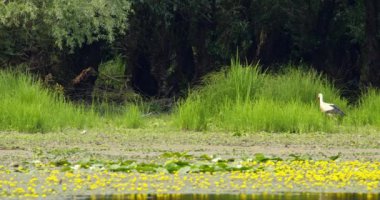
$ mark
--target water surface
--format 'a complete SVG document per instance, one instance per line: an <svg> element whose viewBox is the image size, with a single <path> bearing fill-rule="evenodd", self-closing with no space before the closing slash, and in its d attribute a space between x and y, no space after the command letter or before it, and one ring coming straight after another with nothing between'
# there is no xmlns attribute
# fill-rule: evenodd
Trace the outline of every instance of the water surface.
<svg viewBox="0 0 380 200"><path fill-rule="evenodd" d="M253 199L268 200L334 200L373 200L380 199L380 193L373 194L371 193L279 193L273 194L267 193L269 194L130 194L106 195L74 196L68 199L87 200L249 200Z"/></svg>

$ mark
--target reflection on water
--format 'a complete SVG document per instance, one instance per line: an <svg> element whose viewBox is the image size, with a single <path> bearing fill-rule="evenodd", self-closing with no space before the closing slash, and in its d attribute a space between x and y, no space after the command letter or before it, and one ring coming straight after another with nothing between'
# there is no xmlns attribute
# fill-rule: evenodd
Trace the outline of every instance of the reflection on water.
<svg viewBox="0 0 380 200"><path fill-rule="evenodd" d="M285 193L271 194L266 194L139 194L117 195L102 195L80 196L75 196L69 199L86 200L249 200L253 199L270 200L311 200L365 200L371 200L380 199L380 193L376 194L362 193L363 194L355 193Z"/></svg>

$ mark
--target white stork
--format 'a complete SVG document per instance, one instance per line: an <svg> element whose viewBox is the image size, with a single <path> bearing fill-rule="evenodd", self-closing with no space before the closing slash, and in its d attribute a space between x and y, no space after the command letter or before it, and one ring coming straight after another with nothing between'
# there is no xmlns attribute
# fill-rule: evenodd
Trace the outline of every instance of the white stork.
<svg viewBox="0 0 380 200"><path fill-rule="evenodd" d="M327 103L323 101L323 97L322 93L319 93L318 96L320 104L320 108L322 112L330 116L337 115L341 116L342 118L345 114L345 113L339 109L336 105L329 103Z"/></svg>

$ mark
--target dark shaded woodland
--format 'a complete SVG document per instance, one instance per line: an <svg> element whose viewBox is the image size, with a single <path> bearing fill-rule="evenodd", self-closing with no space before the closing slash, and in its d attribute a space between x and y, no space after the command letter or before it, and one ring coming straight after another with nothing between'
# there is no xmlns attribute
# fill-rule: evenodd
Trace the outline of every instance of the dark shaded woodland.
<svg viewBox="0 0 380 200"><path fill-rule="evenodd" d="M17 66L22 64L30 71L42 77L52 75L53 79L64 87L68 98L89 100L97 75L99 64L121 54L126 63L125 78L126 85L145 97L166 98L186 94L187 89L200 83L201 78L211 72L219 70L229 64L231 59L237 56L242 60L251 63L259 62L265 69L275 72L288 64L309 66L326 75L341 89L343 95L353 99L364 88L369 86L380 87L380 4L378 0L306 0L193 0L157 0L104 1L102 5L78 3L68 4L61 4L57 1L33 0L27 3L20 1L5 1L0 4L0 63L3 68ZM89 9L91 15L83 15L83 8ZM84 82L73 84L76 79Z"/></svg>

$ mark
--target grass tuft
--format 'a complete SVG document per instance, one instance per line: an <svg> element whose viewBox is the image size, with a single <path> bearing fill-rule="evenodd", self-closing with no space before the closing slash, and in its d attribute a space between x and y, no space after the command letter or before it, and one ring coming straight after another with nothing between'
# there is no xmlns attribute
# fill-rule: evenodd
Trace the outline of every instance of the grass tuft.
<svg viewBox="0 0 380 200"><path fill-rule="evenodd" d="M57 130L70 127L82 128L86 126L92 126L99 120L94 113L90 111L86 111L82 106L75 107L71 104L65 101L63 97L57 94L55 94L43 88L39 83L29 76L25 74L6 71L0 71L0 130L12 130L26 132L43 132L51 130Z"/></svg>
<svg viewBox="0 0 380 200"><path fill-rule="evenodd" d="M33 79L30 75L17 72L7 71L0 71L0 130L7 130L23 132L37 132L58 131L67 128L77 128L77 129L107 126L107 124L112 126L117 124L117 122L113 122L116 118L120 126L128 128L137 128L143 125L143 115L138 106L131 103L121 109L119 105L110 104L104 103L98 104L88 107L81 105L73 104L65 100L63 96L46 89L37 81Z"/></svg>
<svg viewBox="0 0 380 200"><path fill-rule="evenodd" d="M143 118L143 114L139 106L135 105L127 105L129 106L125 106L124 116L123 118L125 122L125 126L128 128L138 128L142 127L144 123Z"/></svg>
<svg viewBox="0 0 380 200"><path fill-rule="evenodd" d="M288 132L295 133L320 131L331 132L336 131L335 121L329 120L324 116L311 104L303 104L295 101L288 103L261 98L257 100L244 102L233 105L227 105L223 108L224 113L218 121L220 124L217 126L230 131L237 131L252 132L256 131L279 132Z"/></svg>
<svg viewBox="0 0 380 200"><path fill-rule="evenodd" d="M201 130L205 130L212 126L222 130L245 131L293 132L324 131L329 132L333 132L337 131L336 121L327 119L324 115L320 113L316 95L320 92L324 93L326 97L340 105L342 109L347 109L347 102L339 98L339 92L330 84L326 81L317 73L313 71L305 71L301 69L288 69L279 74L271 75L261 71L257 65L249 65L243 66L237 61L232 61L230 68L225 71L215 73L205 79L203 87L190 93L189 97L186 100L179 104L174 117L175 124L182 129Z"/></svg>
<svg viewBox="0 0 380 200"><path fill-rule="evenodd" d="M187 100L181 103L178 109L174 115L175 115L174 120L174 124L178 127L180 127L185 130L194 130L199 131L208 129L207 128L207 123L206 117L210 118L209 117L207 113L205 113L206 109L206 105L202 105L202 101L200 96L194 94L191 98L191 100ZM210 105L207 106L211 107Z"/></svg>
<svg viewBox="0 0 380 200"><path fill-rule="evenodd" d="M351 111L347 117L347 124L353 126L357 127L364 126L372 126L378 128L380 128L380 114L379 116L380 110L380 91L375 89L371 88L360 98L359 105Z"/></svg>

